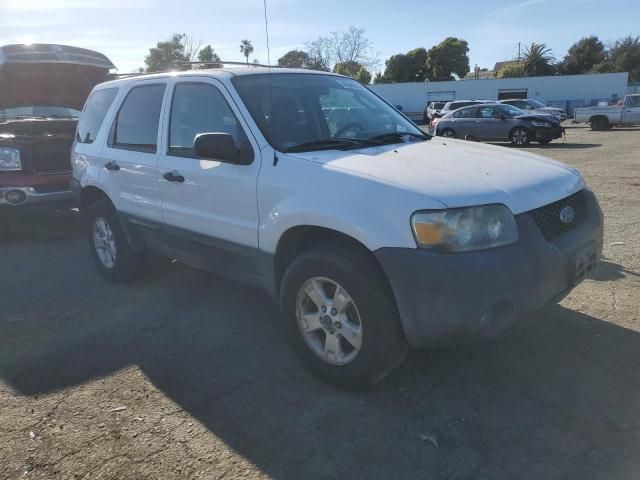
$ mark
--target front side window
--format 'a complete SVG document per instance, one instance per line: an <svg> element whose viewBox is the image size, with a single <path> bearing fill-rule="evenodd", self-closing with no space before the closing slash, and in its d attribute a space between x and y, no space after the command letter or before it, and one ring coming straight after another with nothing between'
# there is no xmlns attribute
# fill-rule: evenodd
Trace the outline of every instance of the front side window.
<svg viewBox="0 0 640 480"><path fill-rule="evenodd" d="M100 128L103 122L107 112L113 102L118 91L117 87L108 89L100 90L93 92L86 103L84 111L81 115L76 134L76 140L80 143L93 143Z"/></svg>
<svg viewBox="0 0 640 480"><path fill-rule="evenodd" d="M305 151L306 145L311 149L341 149L356 148L380 142L391 143L423 140L428 137L408 119L361 84L351 79L338 76L321 74L286 74L274 73L235 76L232 81L249 112L265 137L274 148L283 151Z"/></svg>
<svg viewBox="0 0 640 480"><path fill-rule="evenodd" d="M226 100L218 88L212 85L203 83L182 83L175 86L171 109L169 132L169 154L178 156L195 157L194 148L194 140L197 135L203 133L226 133L230 134L241 151L248 154L251 150L249 142L243 129Z"/></svg>
<svg viewBox="0 0 640 480"><path fill-rule="evenodd" d="M135 87L131 89L119 110L115 123L112 145L115 147L151 153L155 153L157 149L158 128L165 88L165 84L156 84Z"/></svg>
<svg viewBox="0 0 640 480"><path fill-rule="evenodd" d="M501 113L498 110L493 107L481 107L477 109L477 113L476 117L481 118L487 119L489 118L493 118Z"/></svg>

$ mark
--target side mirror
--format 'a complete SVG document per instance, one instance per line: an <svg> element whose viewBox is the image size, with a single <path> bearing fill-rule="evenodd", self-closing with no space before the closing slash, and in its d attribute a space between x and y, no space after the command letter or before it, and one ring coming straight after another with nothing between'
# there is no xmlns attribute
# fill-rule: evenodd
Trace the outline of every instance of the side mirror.
<svg viewBox="0 0 640 480"><path fill-rule="evenodd" d="M230 163L241 163L241 151L236 145L232 136L227 133L202 133L195 136L194 147L194 151L197 156L201 158Z"/></svg>

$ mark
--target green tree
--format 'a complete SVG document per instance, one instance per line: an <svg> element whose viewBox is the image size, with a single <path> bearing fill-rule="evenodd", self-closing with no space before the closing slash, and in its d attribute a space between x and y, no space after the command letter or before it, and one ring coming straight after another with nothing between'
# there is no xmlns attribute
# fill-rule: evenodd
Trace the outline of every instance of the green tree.
<svg viewBox="0 0 640 480"><path fill-rule="evenodd" d="M363 66L361 66L357 73L355 77L356 80L361 83L366 85L371 83L372 77L371 73Z"/></svg>
<svg viewBox="0 0 640 480"><path fill-rule="evenodd" d="M525 47L522 63L527 76L540 76L551 75L555 72L554 63L555 59L550 48L546 44L533 42L531 45Z"/></svg>
<svg viewBox="0 0 640 480"><path fill-rule="evenodd" d="M561 72L565 74L581 74L593 71L595 66L605 61L607 57L607 53L604 44L599 40L597 36L591 36L583 38L570 47L567 54L564 58L560 67Z"/></svg>
<svg viewBox="0 0 640 480"><path fill-rule="evenodd" d="M469 50L468 44L465 40L452 37L448 37L439 44L433 47L427 52L426 69L426 77L433 81L453 80L455 74L458 78L462 78L470 71L469 64L469 59L467 54Z"/></svg>
<svg viewBox="0 0 640 480"><path fill-rule="evenodd" d="M377 72L373 80L374 84L379 84L390 83L386 77L380 72Z"/></svg>
<svg viewBox="0 0 640 480"><path fill-rule="evenodd" d="M254 48L251 41L245 39L241 41L240 48L241 53L245 56L247 65L248 67L249 62L248 58L254 50Z"/></svg>
<svg viewBox="0 0 640 480"><path fill-rule="evenodd" d="M300 50L291 50L284 55L278 59L278 66L282 67L293 68L308 68L312 65L312 61L308 53Z"/></svg>
<svg viewBox="0 0 640 480"><path fill-rule="evenodd" d="M615 42L611 47L609 51L609 61L612 67L612 71L623 72L629 72L629 81L636 82L640 81L640 37L627 36Z"/></svg>
<svg viewBox="0 0 640 480"><path fill-rule="evenodd" d="M220 62L220 57L214 51L211 45L207 45L198 52L198 58L197 56L199 62L205 62L199 68L212 68L216 67L216 62Z"/></svg>
<svg viewBox="0 0 640 480"><path fill-rule="evenodd" d="M164 71L171 69L187 70L191 68L186 62L190 60L185 54L184 46L182 42L186 35L175 33L168 40L157 43L156 47L150 48L149 53L145 58L146 72L153 72Z"/></svg>
<svg viewBox="0 0 640 480"><path fill-rule="evenodd" d="M336 73L354 78L355 78L362 66L361 64L355 61L347 61L343 62L336 63L333 69L333 72Z"/></svg>
<svg viewBox="0 0 640 480"><path fill-rule="evenodd" d="M496 78L512 78L523 77L527 76L527 75L522 64L515 63L506 66L500 69L496 74Z"/></svg>
<svg viewBox="0 0 640 480"><path fill-rule="evenodd" d="M427 77L427 58L428 54L425 48L417 48L405 54L397 54L390 57L385 63L384 79L389 83L402 82L409 82L424 81Z"/></svg>

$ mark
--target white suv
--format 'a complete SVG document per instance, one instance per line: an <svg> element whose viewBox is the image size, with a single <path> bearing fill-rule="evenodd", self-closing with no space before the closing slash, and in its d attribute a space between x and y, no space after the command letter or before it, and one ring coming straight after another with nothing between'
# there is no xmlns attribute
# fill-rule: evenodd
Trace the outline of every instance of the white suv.
<svg viewBox="0 0 640 480"><path fill-rule="evenodd" d="M268 290L280 306L283 327L304 364L324 379L347 388L374 384L400 364L409 345L425 347L496 335L537 309L562 297L593 268L601 255L603 227L597 200L574 169L531 153L425 135L410 120L358 82L335 74L281 69L243 68L150 75L99 84L90 95L79 123L72 156L75 191L88 222L89 243L98 268L108 278L119 281L131 278L144 251L153 250L188 264Z"/></svg>

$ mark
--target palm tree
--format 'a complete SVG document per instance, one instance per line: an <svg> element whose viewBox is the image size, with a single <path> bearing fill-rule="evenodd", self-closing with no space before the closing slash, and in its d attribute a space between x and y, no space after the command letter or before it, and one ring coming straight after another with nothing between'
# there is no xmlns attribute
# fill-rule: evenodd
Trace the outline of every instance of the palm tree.
<svg viewBox="0 0 640 480"><path fill-rule="evenodd" d="M545 43L533 43L525 48L522 62L525 72L530 76L535 76L548 75L553 73L553 64L555 61L551 50Z"/></svg>
<svg viewBox="0 0 640 480"><path fill-rule="evenodd" d="M248 59L250 55L254 50L254 48L251 41L246 39L241 41L240 48L241 53L246 57L247 67L249 63Z"/></svg>

